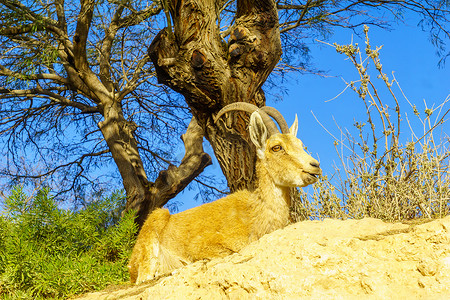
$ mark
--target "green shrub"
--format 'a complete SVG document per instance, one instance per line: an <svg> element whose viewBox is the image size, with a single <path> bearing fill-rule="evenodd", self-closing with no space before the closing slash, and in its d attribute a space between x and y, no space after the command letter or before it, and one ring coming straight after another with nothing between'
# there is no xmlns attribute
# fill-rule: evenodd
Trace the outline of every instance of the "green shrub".
<svg viewBox="0 0 450 300"><path fill-rule="evenodd" d="M136 228L133 214L127 213L120 219L120 212L124 205L124 193L115 193L108 197L94 201L82 209L75 211L60 208L50 195L48 189L43 189L33 198L27 197L21 187L15 187L8 198L4 199L4 213L0 217L0 297L6 299L16 299L65 298L72 295L100 289L110 284L122 283L129 280L126 265L135 240Z"/></svg>

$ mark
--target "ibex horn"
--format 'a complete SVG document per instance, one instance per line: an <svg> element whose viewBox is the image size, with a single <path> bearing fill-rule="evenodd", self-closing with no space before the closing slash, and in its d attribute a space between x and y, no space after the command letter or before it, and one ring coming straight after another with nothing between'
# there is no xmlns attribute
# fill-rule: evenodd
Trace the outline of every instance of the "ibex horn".
<svg viewBox="0 0 450 300"><path fill-rule="evenodd" d="M254 113L252 112L258 111L264 123L268 129L270 135L274 134L279 132L279 131L275 123L270 117L272 117L276 120L280 127L282 133L288 133L289 129L287 124L281 113L274 108L270 107L266 107L259 108L255 105L249 103L243 102L237 102L228 105L222 108L214 118L215 123L221 116L227 112L237 110L244 111L250 113Z"/></svg>
<svg viewBox="0 0 450 300"><path fill-rule="evenodd" d="M286 134L284 133L289 133L289 127L286 121L280 112L276 109L272 107L265 106L260 109L262 110L268 114L273 118L275 119L279 126L281 130L281 133Z"/></svg>

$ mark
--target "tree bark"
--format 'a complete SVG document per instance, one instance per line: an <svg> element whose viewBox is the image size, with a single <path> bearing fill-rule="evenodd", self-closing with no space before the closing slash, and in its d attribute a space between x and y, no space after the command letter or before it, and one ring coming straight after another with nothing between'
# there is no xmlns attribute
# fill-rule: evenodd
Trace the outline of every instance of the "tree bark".
<svg viewBox="0 0 450 300"><path fill-rule="evenodd" d="M167 169L160 172L155 182L148 181L138 150L138 146L133 134L136 128L135 124L126 120L123 115L119 106L115 103L112 107L105 109L104 120L99 122L99 126L105 139L122 178L127 197L126 207L126 211L132 210L136 212L136 222L140 228L145 221L149 213L155 209L164 205L171 199L184 189L192 180L202 172L205 167L211 164L211 159L209 155L203 151L203 132L193 117L186 132L182 137L186 149L186 153L179 166L170 165Z"/></svg>
<svg viewBox="0 0 450 300"><path fill-rule="evenodd" d="M219 4L214 0L168 0L168 7L173 20L174 32L169 32L167 28L161 31L155 38L149 48L149 55L156 69L158 80L183 95L213 148L231 191L246 188L252 190L255 177L254 169L255 153L248 136L248 116L243 113L235 113L225 116L216 124L212 121L215 114L225 105L239 101L252 103L262 107L265 103L265 97L261 87L281 57L281 47L276 6L273 0L252 1L246 0L237 0L236 20L227 43L221 38L217 22Z"/></svg>
<svg viewBox="0 0 450 300"><path fill-rule="evenodd" d="M104 119L98 125L104 137L121 176L127 197L126 210L133 209L136 213L136 221L139 226L143 225L143 220L148 213L151 206L149 202L150 198L150 183L147 178L138 150L137 143L132 133L136 129L136 125L128 121L124 118L120 108L117 103L112 102L113 106L104 108Z"/></svg>

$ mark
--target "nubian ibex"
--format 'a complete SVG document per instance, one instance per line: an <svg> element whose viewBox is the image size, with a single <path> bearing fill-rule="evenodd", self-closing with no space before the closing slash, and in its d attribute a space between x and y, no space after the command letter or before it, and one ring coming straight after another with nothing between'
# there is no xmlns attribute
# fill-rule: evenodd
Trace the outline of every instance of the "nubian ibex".
<svg viewBox="0 0 450 300"><path fill-rule="evenodd" d="M150 213L139 234L128 265L131 283L139 283L170 272L179 267L198 260L226 256L239 251L245 246L266 234L286 226L290 218L290 187L303 187L316 182L321 172L318 161L305 152L302 142L296 137L298 125L297 116L290 129L282 116L276 109L269 107L259 108L251 104L238 102L225 107L216 115L215 122L226 112L240 110L251 113L249 131L251 140L256 147L257 160L256 165L257 185L253 192L246 190L238 191L218 200L172 215L165 209L158 209ZM271 117L275 119L281 128L280 132Z"/></svg>

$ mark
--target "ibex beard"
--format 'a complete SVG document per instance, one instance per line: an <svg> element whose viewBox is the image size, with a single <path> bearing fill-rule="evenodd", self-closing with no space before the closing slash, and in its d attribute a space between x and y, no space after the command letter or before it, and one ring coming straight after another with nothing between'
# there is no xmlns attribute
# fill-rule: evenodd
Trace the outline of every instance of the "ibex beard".
<svg viewBox="0 0 450 300"><path fill-rule="evenodd" d="M243 110L251 113L249 128L250 137L256 148L257 158L256 164L257 188L252 192L245 190L238 191L218 200L172 215L165 209L157 209L149 215L139 234L128 265L131 283L140 283L168 273L194 261L226 256L239 251L245 246L266 234L286 226L290 219L290 188L295 187L304 187L317 181L321 172L318 161L306 153L300 140L296 137L298 125L297 117L290 129L279 112L269 107L258 108L247 103L235 103L224 108L217 114L216 121L226 112L234 110ZM270 116L274 118L280 126L280 133Z"/></svg>

